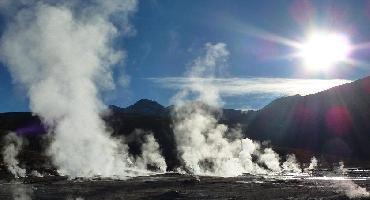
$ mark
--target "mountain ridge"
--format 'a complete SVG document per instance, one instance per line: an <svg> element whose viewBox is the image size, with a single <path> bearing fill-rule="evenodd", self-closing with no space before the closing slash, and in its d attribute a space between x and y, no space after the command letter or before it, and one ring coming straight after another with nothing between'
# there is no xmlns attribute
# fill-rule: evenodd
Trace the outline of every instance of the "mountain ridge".
<svg viewBox="0 0 370 200"><path fill-rule="evenodd" d="M278 98L259 110L244 111L235 109L223 109L217 119L231 128L240 128L244 136L260 142L269 141L274 150L283 155L289 153L295 153L299 159L308 159L313 155L329 158L333 160L349 160L370 161L370 152L368 148L370 144L370 76L365 78L314 94L303 96L297 95ZM152 100L143 99L130 106L123 108L113 105L109 106L110 112L104 114L103 118L107 125L108 129L114 137L126 136L130 154L137 155L141 153L141 144L144 134L152 133L158 142L169 169L175 169L181 162L178 157L172 125L171 112L172 106L165 107ZM35 155L39 152L40 162L47 160L42 153L47 147L44 135L46 131L39 118L31 113L27 112L0 113L0 137L5 136L10 130L27 138L28 142L24 149L24 153L20 156L28 166L37 165L26 159ZM139 134L137 130L143 130Z"/></svg>
<svg viewBox="0 0 370 200"><path fill-rule="evenodd" d="M364 158L369 158L370 154L365 147L369 145L370 137L370 127L368 122L370 121L370 76L356 81L338 86L332 88L312 95L283 97L275 100L263 108L257 111L256 117L250 123L247 132L250 137L262 140L269 139L273 145L284 146L294 148L298 146L302 148L314 149L320 152L325 152L339 154L342 156L358 156Z"/></svg>

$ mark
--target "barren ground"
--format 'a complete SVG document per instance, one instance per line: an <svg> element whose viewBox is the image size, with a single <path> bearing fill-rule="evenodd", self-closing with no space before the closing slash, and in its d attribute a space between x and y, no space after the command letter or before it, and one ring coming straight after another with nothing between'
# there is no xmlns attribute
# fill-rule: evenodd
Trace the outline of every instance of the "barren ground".
<svg viewBox="0 0 370 200"><path fill-rule="evenodd" d="M228 178L214 177L195 177L187 175L173 174L163 174L146 177L137 177L127 180L68 180L63 177L52 177L19 179L8 181L2 179L0 189L0 199L4 200L11 199L46 199L44 200L69 199L99 200L106 199L212 199L314 199L348 199L344 190L336 186L338 181L328 180L316 180L300 178L294 179L270 178L266 178L247 175L245 176ZM355 180L354 182L363 187L370 189L370 180Z"/></svg>

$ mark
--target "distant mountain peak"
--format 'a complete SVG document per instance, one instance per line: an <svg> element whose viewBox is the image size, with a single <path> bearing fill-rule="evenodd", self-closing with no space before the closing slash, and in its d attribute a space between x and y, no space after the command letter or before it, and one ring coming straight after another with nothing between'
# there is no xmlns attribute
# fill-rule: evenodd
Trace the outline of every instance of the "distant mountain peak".
<svg viewBox="0 0 370 200"><path fill-rule="evenodd" d="M147 99L142 99L138 100L135 104L132 105L154 105L158 106L163 107L162 105L157 102L153 100Z"/></svg>
<svg viewBox="0 0 370 200"><path fill-rule="evenodd" d="M133 113L148 115L161 115L164 111L165 113L165 107L155 101L147 99L141 99L132 105L127 107L125 110L126 112Z"/></svg>

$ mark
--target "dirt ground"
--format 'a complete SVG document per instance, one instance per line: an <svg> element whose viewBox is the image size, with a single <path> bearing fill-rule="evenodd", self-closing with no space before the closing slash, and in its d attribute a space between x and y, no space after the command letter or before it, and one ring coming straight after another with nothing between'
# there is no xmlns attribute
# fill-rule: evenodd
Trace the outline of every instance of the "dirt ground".
<svg viewBox="0 0 370 200"><path fill-rule="evenodd" d="M14 199L25 200L31 199L54 200L86 200L123 199L127 200L134 199L257 199L255 200L267 199L349 199L346 194L351 187L343 186L339 180L316 180L301 178L292 179L278 178L267 178L248 175L244 176L228 178L214 177L198 177L170 173L145 177L137 177L127 180L68 180L62 177L27 178L8 181L4 180L0 181L0 200ZM366 180L355 180L356 184L364 188L370 189L370 181Z"/></svg>

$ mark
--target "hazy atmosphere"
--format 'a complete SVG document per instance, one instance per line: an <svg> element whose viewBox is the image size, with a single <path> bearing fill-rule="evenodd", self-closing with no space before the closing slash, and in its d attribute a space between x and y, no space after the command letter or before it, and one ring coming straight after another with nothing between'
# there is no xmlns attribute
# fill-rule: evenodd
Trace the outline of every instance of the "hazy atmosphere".
<svg viewBox="0 0 370 200"><path fill-rule="evenodd" d="M370 199L370 50L370 1L337 1L281 0L271 1L207 0L203 1L137 0L35 0L25 1L0 0L0 199L244 199Z"/></svg>

